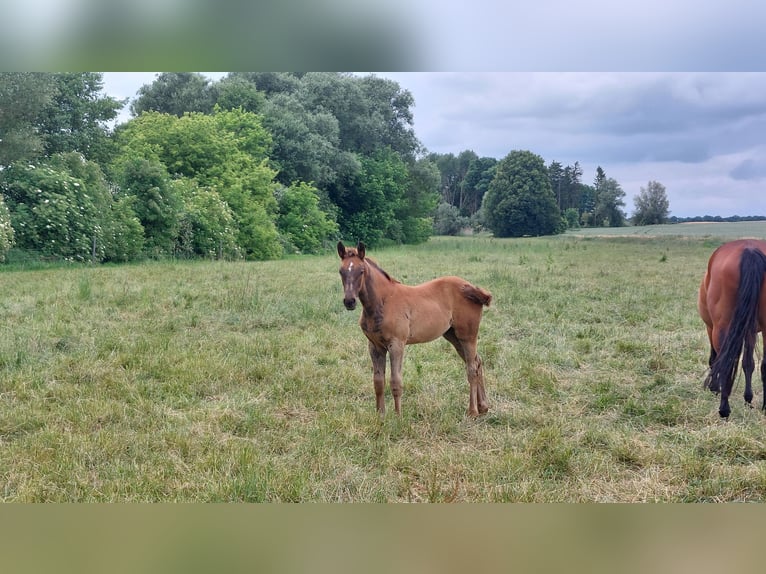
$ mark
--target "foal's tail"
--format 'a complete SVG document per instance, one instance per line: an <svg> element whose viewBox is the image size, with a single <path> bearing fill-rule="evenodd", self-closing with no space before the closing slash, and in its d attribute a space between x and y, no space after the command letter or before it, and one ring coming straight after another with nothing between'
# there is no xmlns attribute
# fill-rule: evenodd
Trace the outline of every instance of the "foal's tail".
<svg viewBox="0 0 766 574"><path fill-rule="evenodd" d="M752 357L755 344L755 336L757 332L758 306L763 281L766 274L766 255L757 249L747 248L743 251L740 261L740 276L735 309L728 331L724 336L720 351L711 366L707 382L709 389L716 391L726 391L727 396L731 394L733 384L740 356L744 352L745 356Z"/></svg>
<svg viewBox="0 0 766 574"><path fill-rule="evenodd" d="M484 306L489 306L492 299L492 294L488 291L470 284L471 283L467 283L462 286L462 293L465 298L474 303Z"/></svg>

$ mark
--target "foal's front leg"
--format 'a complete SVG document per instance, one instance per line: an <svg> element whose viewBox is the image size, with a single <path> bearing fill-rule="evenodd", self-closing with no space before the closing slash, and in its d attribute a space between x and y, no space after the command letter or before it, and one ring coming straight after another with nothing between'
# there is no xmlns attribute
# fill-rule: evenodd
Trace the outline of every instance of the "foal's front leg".
<svg viewBox="0 0 766 574"><path fill-rule="evenodd" d="M385 348L377 347L370 341L368 346L373 368L373 380L376 399L376 404L377 412L382 415L385 414L385 395L384 397L385 385L386 357L387 352Z"/></svg>

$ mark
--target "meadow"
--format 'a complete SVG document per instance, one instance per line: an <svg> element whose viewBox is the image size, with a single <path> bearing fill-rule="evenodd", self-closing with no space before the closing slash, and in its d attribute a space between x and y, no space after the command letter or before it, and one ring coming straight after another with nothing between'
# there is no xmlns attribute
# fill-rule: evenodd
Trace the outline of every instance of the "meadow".
<svg viewBox="0 0 766 574"><path fill-rule="evenodd" d="M703 387L709 345L696 309L697 290L710 254L721 242L742 235L766 236L766 224L694 224L695 233L632 233L624 237L582 233L543 238L497 239L487 237L433 238L426 244L367 251L393 277L412 285L440 275L457 274L494 293L493 305L485 311L479 338L491 411L476 419L467 417L468 389L462 362L446 340L406 348L401 418L394 415L389 393L385 418L376 414L367 344L357 324L359 312L344 309L336 253L267 262L161 262L119 266L79 266L0 270L0 500L11 502L632 502L763 501L766 497L766 418L759 409L744 406L742 374L735 383L730 420L719 421L717 398ZM758 381L753 402L759 408L764 397Z"/></svg>

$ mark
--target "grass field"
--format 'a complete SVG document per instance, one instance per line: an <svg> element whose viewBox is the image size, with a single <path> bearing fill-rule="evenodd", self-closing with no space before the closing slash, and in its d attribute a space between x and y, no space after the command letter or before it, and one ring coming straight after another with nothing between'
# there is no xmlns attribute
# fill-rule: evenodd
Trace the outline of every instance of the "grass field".
<svg viewBox="0 0 766 574"><path fill-rule="evenodd" d="M344 502L763 501L766 497L766 417L743 404L741 375L735 386L730 421L719 421L717 399L702 387L709 347L696 308L697 289L711 251L724 240L741 234L766 236L766 224L713 228L703 233L636 237L591 237L584 234L525 239L435 238L425 245L368 252L393 276L411 285L443 274L458 274L493 292L494 302L485 312L478 347L484 359L490 413L475 420L464 416L469 396L462 363L446 340L407 348L401 418L390 412L382 419L376 416L368 348L357 323L359 312L343 308L337 255L293 258L274 262L172 262L112 267L75 267L0 271L2 323L0 337L0 499L7 501L311 501ZM762 402L761 384L755 384L756 406Z"/></svg>
<svg viewBox="0 0 766 574"><path fill-rule="evenodd" d="M584 228L567 232L570 236L585 237L674 237L701 238L746 238L750 237L761 238L766 237L766 221L755 221L751 222L698 222L642 226L635 226L608 228Z"/></svg>

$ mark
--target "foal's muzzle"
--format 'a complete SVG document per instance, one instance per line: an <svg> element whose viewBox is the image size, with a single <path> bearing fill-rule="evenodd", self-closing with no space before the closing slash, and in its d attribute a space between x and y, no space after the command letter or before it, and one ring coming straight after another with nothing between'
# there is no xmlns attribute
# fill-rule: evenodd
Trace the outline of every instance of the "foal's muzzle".
<svg viewBox="0 0 766 574"><path fill-rule="evenodd" d="M344 298L344 306L345 306L347 310L354 310L356 306L356 299L354 298L348 299L350 298Z"/></svg>

